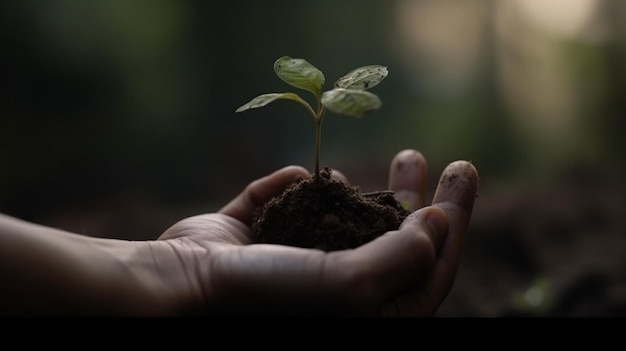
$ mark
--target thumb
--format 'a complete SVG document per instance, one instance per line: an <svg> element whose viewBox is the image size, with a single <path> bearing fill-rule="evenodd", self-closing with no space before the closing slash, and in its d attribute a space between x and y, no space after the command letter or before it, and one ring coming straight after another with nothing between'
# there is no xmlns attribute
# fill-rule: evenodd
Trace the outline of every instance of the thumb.
<svg viewBox="0 0 626 351"><path fill-rule="evenodd" d="M422 230L429 238L431 243L437 252L444 241L449 225L448 216L444 210L436 206L427 206L410 214L403 222L400 226L400 230L410 226L417 227L426 224L430 230Z"/></svg>
<svg viewBox="0 0 626 351"><path fill-rule="evenodd" d="M414 212L405 219L398 230L389 232L351 252L352 258L358 261L360 267L368 267L368 273L375 283L381 298L388 298L428 278L436 262L438 249L445 240L445 236L448 230L448 222L446 213L441 209L430 205Z"/></svg>

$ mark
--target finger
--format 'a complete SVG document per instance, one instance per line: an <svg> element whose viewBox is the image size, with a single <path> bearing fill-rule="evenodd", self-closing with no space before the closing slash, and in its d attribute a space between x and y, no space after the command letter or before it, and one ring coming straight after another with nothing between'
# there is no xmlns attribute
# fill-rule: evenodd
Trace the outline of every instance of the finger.
<svg viewBox="0 0 626 351"><path fill-rule="evenodd" d="M217 212L237 219L248 225L251 223L253 212L268 201L273 197L278 195L291 184L300 180L310 178L310 174L305 168L298 166L287 166L272 173L249 184L240 194Z"/></svg>
<svg viewBox="0 0 626 351"><path fill-rule="evenodd" d="M433 205L445 211L449 221L449 228L438 254L437 262L428 289L434 297L440 296L443 301L452 287L460 260L465 239L479 184L479 175L472 163L468 161L455 161L447 166L440 178L433 200Z"/></svg>
<svg viewBox="0 0 626 351"><path fill-rule="evenodd" d="M437 246L444 240L448 227L445 213L441 209L434 207L427 207L414 212L405 220L397 231L389 232L354 250L344 252L345 256L338 265L344 267L359 267L355 270L362 275L361 279L349 279L352 281L367 282L368 286L358 286L360 293L370 292L365 301L391 302L404 291L427 279L435 263ZM409 306L400 306L393 303L389 305L374 304L388 314L404 314L410 312ZM349 271L354 275L355 269L349 270L336 270L338 275ZM381 313L380 309L372 312ZM398 310L392 312L389 308Z"/></svg>
<svg viewBox="0 0 626 351"><path fill-rule="evenodd" d="M341 172L337 170L333 169L332 170L331 175L331 179L333 180L340 181L346 184L349 184L347 177Z"/></svg>
<svg viewBox="0 0 626 351"><path fill-rule="evenodd" d="M390 166L389 177L389 189L394 191L396 199L402 203L404 202L408 203L410 212L425 206L425 202L427 185L427 163L423 155L416 150L407 149L398 153L393 159Z"/></svg>

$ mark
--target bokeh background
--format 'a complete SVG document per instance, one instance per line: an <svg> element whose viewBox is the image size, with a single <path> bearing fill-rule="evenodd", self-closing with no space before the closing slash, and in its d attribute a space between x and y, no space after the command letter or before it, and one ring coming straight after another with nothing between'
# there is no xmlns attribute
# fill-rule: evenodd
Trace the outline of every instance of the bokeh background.
<svg viewBox="0 0 626 351"><path fill-rule="evenodd" d="M360 120L329 113L322 130L321 165L339 169L365 191L385 188L390 158L404 147L418 149L429 159L430 196L444 166L457 159L471 160L479 170L481 182L464 258L453 290L437 315L443 317L561 316L626 316L626 190L625 181L626 2L619 0L304 0L300 1L100 0L5 0L0 3L0 213L93 236L127 239L153 239L181 217L217 210L253 180L290 163L313 169L314 123L299 105L285 101L235 115L235 109L260 93L294 91L274 75L273 62L282 55L305 58L325 73L327 86L357 66L379 64L389 66L389 77L372 91L382 98L383 108Z"/></svg>

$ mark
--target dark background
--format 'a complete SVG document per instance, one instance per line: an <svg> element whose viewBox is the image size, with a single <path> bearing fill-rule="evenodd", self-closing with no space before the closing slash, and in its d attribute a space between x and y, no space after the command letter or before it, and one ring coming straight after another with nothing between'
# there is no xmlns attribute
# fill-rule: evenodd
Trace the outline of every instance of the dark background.
<svg viewBox="0 0 626 351"><path fill-rule="evenodd" d="M443 167L457 159L472 160L482 177L463 262L453 292L437 314L442 317L554 316L621 316L626 314L626 205L625 166L626 3L618 0L469 0L400 0L236 1L97 0L13 1L0 2L0 213L89 235L125 239L153 239L181 217L217 210L255 179L290 163L313 169L314 123L303 108L291 102L278 102L264 108L235 115L235 109L260 93L295 91L275 76L272 63L282 55L305 58L325 73L327 90L338 77L359 66L378 63L389 67L389 77L372 91L381 97L384 108L360 120L329 113L323 126L321 164L344 171L352 183L367 191L386 187L389 160L402 148L418 149L428 158L431 196ZM309 93L297 91L306 100Z"/></svg>

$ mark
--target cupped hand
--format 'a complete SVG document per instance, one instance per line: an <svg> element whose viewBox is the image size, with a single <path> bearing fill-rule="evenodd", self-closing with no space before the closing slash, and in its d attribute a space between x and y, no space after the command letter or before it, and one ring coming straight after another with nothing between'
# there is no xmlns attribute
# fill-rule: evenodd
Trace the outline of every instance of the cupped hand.
<svg viewBox="0 0 626 351"><path fill-rule="evenodd" d="M407 201L412 212L399 228L355 249L329 252L278 245L256 244L250 226L254 211L297 180L310 177L307 169L297 166L289 166L252 182L235 198L216 213L198 215L181 220L163 233L159 239L139 248L141 254L150 257L150 263L146 269L158 273L156 286L165 297L164 302L172 313L200 315L323 316L387 316L424 317L433 316L452 288L460 260L478 186L478 172L469 161L454 161L442 173L431 204L426 206L427 166L425 158L416 150L403 150L394 157L390 166L388 187L395 193L398 200ZM341 172L332 172L342 178Z"/></svg>

